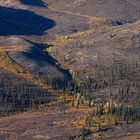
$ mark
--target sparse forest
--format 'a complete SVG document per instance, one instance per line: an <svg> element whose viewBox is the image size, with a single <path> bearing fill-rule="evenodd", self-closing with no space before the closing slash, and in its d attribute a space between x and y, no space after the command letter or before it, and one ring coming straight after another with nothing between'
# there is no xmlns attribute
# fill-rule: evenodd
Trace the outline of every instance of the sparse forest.
<svg viewBox="0 0 140 140"><path fill-rule="evenodd" d="M140 46L140 0L45 0L0 0L0 140L94 140L136 140L140 139Z"/></svg>
<svg viewBox="0 0 140 140"><path fill-rule="evenodd" d="M23 78L18 77L14 74L4 71L6 70L1 69L0 72L0 115L7 115L9 114L28 110L28 108L32 108L32 107L36 108L39 105L43 104L48 103L53 100L54 100L54 95L53 95L46 90L48 89L44 89Z"/></svg>

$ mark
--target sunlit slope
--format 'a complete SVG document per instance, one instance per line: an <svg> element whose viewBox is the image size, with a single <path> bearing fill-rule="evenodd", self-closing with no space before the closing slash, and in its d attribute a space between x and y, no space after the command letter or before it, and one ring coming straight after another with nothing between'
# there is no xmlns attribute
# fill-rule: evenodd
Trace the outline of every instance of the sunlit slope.
<svg viewBox="0 0 140 140"><path fill-rule="evenodd" d="M64 1L58 0L45 0L47 3L56 8L61 10L70 11L74 13L78 13L88 15L96 16L101 17L105 17L108 19L112 19L116 20L121 19L121 20L130 21L136 20L140 18L140 4L139 0L103 0L62 0Z"/></svg>

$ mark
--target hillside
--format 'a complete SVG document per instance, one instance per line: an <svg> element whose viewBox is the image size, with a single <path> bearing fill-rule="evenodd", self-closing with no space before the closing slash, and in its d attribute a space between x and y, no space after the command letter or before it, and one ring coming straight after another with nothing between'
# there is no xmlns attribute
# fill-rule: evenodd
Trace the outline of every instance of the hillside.
<svg viewBox="0 0 140 140"><path fill-rule="evenodd" d="M110 140L125 140L129 139L134 140L138 140L140 133L140 0L45 0L0 0L0 140L68 140L97 140L101 139Z"/></svg>
<svg viewBox="0 0 140 140"><path fill-rule="evenodd" d="M65 42L66 43L60 43L62 42L56 40L57 46L49 49L52 54L66 67L67 65L69 69L74 72L76 70L81 71L85 71L84 75L83 76L89 75L93 73L95 68L98 64L102 66L107 65L105 66L112 64L114 60L125 60L129 63L136 61L139 63L140 55L139 47L140 39L139 35L140 31L140 21L135 22L135 23L117 27L109 27L101 29L96 29L90 30L81 35L77 35L75 38L75 34L62 38L62 41L64 38ZM63 52L62 55L57 55L61 52Z"/></svg>
<svg viewBox="0 0 140 140"><path fill-rule="evenodd" d="M128 22L132 22L138 20L140 17L140 13L139 9L140 5L139 0L132 0L134 1L128 0L114 0L110 1L106 0L62 0L64 1L58 0L44 0L49 4L59 10L65 11L69 11L75 13L77 13L90 16L102 17L106 17L107 19L114 20L120 20Z"/></svg>

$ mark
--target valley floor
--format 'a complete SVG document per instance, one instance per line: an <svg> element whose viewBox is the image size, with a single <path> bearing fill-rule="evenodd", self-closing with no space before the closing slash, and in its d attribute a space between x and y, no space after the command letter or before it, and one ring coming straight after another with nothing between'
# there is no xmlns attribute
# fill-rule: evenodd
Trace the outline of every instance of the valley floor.
<svg viewBox="0 0 140 140"><path fill-rule="evenodd" d="M83 109L67 109L65 113L57 107L42 107L37 111L31 111L17 114L10 116L4 117L0 117L0 140L75 140L76 138L77 137L81 135L81 131L80 122L76 124L74 123L76 119L79 119L83 114ZM95 136L94 140L99 140L103 139L108 140L138 140L140 137L139 131L140 129L140 125L138 124L132 124L134 125L129 125L117 126L114 128L106 132L99 133L93 135L97 135L97 139ZM88 138L87 136L87 140L93 140L93 137L89 136Z"/></svg>

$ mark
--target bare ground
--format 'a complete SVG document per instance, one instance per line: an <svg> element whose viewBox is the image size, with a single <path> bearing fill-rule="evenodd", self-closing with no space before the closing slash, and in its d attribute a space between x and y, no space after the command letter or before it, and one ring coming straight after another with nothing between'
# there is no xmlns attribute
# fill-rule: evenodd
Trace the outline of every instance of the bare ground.
<svg viewBox="0 0 140 140"><path fill-rule="evenodd" d="M37 140L35 139L42 140L46 140L44 139L53 140L65 140L69 139L69 137L78 135L80 133L80 129L69 125L64 123L62 122L68 121L70 121L78 117L82 113L71 111L73 112L68 112L65 114L57 108L55 109L50 108L47 110L46 108L45 110L32 113L31 112L27 113L23 113L7 117L0 118L0 140Z"/></svg>

